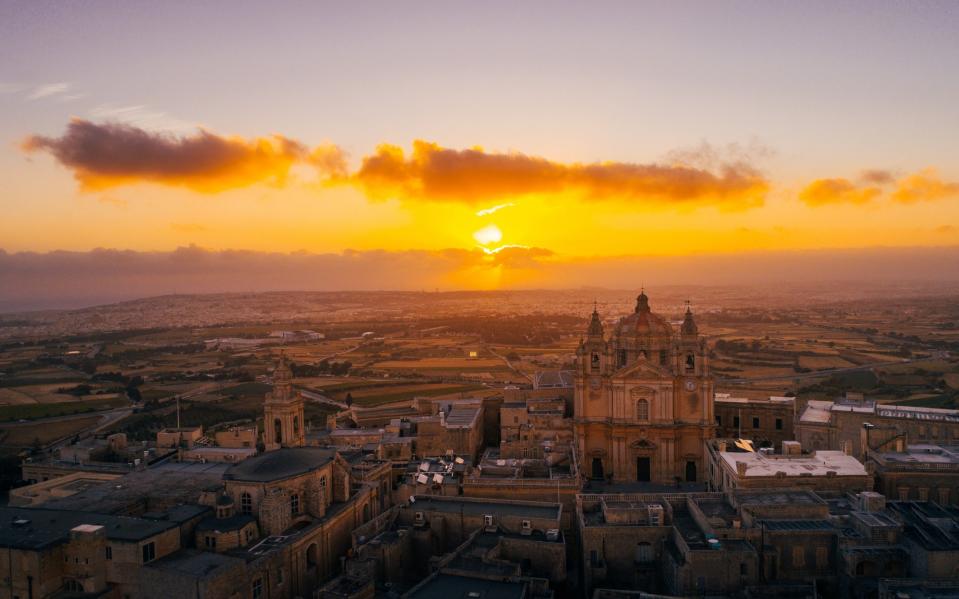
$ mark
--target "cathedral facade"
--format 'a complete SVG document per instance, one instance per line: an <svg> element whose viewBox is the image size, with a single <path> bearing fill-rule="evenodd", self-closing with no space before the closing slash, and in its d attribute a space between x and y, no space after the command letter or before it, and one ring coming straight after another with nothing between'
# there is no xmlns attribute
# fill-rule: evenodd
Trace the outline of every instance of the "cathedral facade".
<svg viewBox="0 0 959 599"><path fill-rule="evenodd" d="M689 307L678 331L665 319L651 311L646 293L640 293L633 313L620 319L608 337L598 312L594 309L585 337L577 348L574 393L574 419L583 471L592 478L624 482L643 482L674 484L679 481L697 482L705 480L705 441L714 436L713 380L709 373L706 338L700 335Z"/></svg>

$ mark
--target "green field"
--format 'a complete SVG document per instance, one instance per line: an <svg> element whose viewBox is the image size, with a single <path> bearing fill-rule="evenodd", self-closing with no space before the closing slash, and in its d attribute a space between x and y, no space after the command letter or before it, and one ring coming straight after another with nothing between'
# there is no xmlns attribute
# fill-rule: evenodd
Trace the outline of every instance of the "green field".
<svg viewBox="0 0 959 599"><path fill-rule="evenodd" d="M24 419L31 419L78 414L127 406L131 404L126 398L114 397L115 398L40 404L27 404L0 406L0 421L6 421Z"/></svg>

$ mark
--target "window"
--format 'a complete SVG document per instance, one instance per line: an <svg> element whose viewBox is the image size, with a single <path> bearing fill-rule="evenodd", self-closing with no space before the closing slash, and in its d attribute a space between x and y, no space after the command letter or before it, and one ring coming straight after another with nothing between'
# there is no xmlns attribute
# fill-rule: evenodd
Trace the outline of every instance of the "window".
<svg viewBox="0 0 959 599"><path fill-rule="evenodd" d="M828 547L816 547L816 564L817 568L821 569L825 569L829 566L828 553Z"/></svg>
<svg viewBox="0 0 959 599"><path fill-rule="evenodd" d="M783 420L780 418L776 418L775 421L775 429L778 430L782 430L783 428Z"/></svg>
<svg viewBox="0 0 959 599"><path fill-rule="evenodd" d="M290 498L291 515L295 516L299 515L300 511L300 503L298 494L292 494Z"/></svg>
<svg viewBox="0 0 959 599"><path fill-rule="evenodd" d="M637 420L644 421L649 420L649 402L645 399L641 399L636 402L636 416Z"/></svg>
<svg viewBox="0 0 959 599"><path fill-rule="evenodd" d="M84 591L83 587L78 581L70 579L65 582L64 587L67 592L75 593L79 593Z"/></svg>
<svg viewBox="0 0 959 599"><path fill-rule="evenodd" d="M716 415L715 418L717 426L722 426L722 416L720 415Z"/></svg>
<svg viewBox="0 0 959 599"><path fill-rule="evenodd" d="M591 566L595 567L599 565L599 561L598 554L596 550L590 550L590 562Z"/></svg>
<svg viewBox="0 0 959 599"><path fill-rule="evenodd" d="M645 563L653 561L652 545L647 542L639 542L635 548L634 563Z"/></svg>
<svg viewBox="0 0 959 599"><path fill-rule="evenodd" d="M687 371L691 371L695 369L695 359L693 354L687 354L686 359L685 366Z"/></svg>
<svg viewBox="0 0 959 599"><path fill-rule="evenodd" d="M321 488L325 488L327 485L327 477L325 476L321 476L320 481L320 486Z"/></svg>
<svg viewBox="0 0 959 599"><path fill-rule="evenodd" d="M263 582L261 578L258 578L253 581L252 586L252 595L253 599L261 599L263 595Z"/></svg>
<svg viewBox="0 0 959 599"><path fill-rule="evenodd" d="M252 498L250 494L246 492L243 492L240 497L240 501L241 513L248 514L252 513Z"/></svg>
<svg viewBox="0 0 959 599"><path fill-rule="evenodd" d="M756 429L760 428L760 418L756 417L752 417L752 426L755 430Z"/></svg>
<svg viewBox="0 0 959 599"><path fill-rule="evenodd" d="M938 490L938 502L944 506L949 505L950 501L950 489L941 487Z"/></svg>
<svg viewBox="0 0 959 599"><path fill-rule="evenodd" d="M252 541L253 537L253 532L251 529L247 529L246 532L246 542L248 543Z"/></svg>
<svg viewBox="0 0 959 599"><path fill-rule="evenodd" d="M600 367L600 357L598 353L591 353L591 370L598 371Z"/></svg>
<svg viewBox="0 0 959 599"><path fill-rule="evenodd" d="M112 560L112 546L106 546L105 549L105 556L107 560Z"/></svg>
<svg viewBox="0 0 959 599"><path fill-rule="evenodd" d="M299 426L298 417L294 415L293 420L293 430L294 434L298 434L299 432Z"/></svg>
<svg viewBox="0 0 959 599"><path fill-rule="evenodd" d="M277 586L282 585L284 581L283 576L283 569L281 568L276 571L276 577L275 575Z"/></svg>
<svg viewBox="0 0 959 599"><path fill-rule="evenodd" d="M897 489L898 491L899 501L907 501L909 498L909 486L901 486Z"/></svg>
<svg viewBox="0 0 959 599"><path fill-rule="evenodd" d="M208 549L215 550L216 548L216 536L205 536L205 545Z"/></svg>
<svg viewBox="0 0 959 599"><path fill-rule="evenodd" d="M805 546L794 546L792 552L792 565L797 568L801 568L805 567Z"/></svg>
<svg viewBox="0 0 959 599"><path fill-rule="evenodd" d="M317 566L318 560L317 554L318 552L318 547L316 543L312 543L308 548L306 554L307 565L309 569L313 569Z"/></svg>
<svg viewBox="0 0 959 599"><path fill-rule="evenodd" d="M928 501L929 497L929 489L921 486L918 490L918 497L920 501Z"/></svg>
<svg viewBox="0 0 959 599"><path fill-rule="evenodd" d="M617 363L619 367L625 366L627 358L627 353L625 349L620 349L617 353Z"/></svg>
<svg viewBox="0 0 959 599"><path fill-rule="evenodd" d="M733 421L733 426L734 428L738 428L740 425L740 417L738 416L734 416Z"/></svg>
<svg viewBox="0 0 959 599"><path fill-rule="evenodd" d="M142 563L147 563L154 560L156 556L155 542L149 542L151 543L144 544L141 549L142 551Z"/></svg>

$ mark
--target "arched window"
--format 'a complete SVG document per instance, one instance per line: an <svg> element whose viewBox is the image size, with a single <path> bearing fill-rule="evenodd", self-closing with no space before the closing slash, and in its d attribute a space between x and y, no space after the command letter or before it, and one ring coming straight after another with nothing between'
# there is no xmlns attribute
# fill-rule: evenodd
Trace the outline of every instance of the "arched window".
<svg viewBox="0 0 959 599"><path fill-rule="evenodd" d="M317 544L313 542L308 548L306 554L307 567L311 569L316 567L318 562L317 552L318 552Z"/></svg>
<svg viewBox="0 0 959 599"><path fill-rule="evenodd" d="M639 399L636 403L636 419L641 421L645 421L649 420L649 402L645 399Z"/></svg>
<svg viewBox="0 0 959 599"><path fill-rule="evenodd" d="M364 522L369 521L370 517L370 507L369 503L365 504L364 504L362 513L363 515L363 520Z"/></svg>
<svg viewBox="0 0 959 599"><path fill-rule="evenodd" d="M291 515L295 517L295 516L299 515L300 511L300 500L298 494L291 494L290 499Z"/></svg>
<svg viewBox="0 0 959 599"><path fill-rule="evenodd" d="M243 492L240 497L240 503L241 513L248 514L252 513L252 498L250 494L246 492Z"/></svg>
<svg viewBox="0 0 959 599"><path fill-rule="evenodd" d="M280 419L276 418L274 421L274 443L282 443L282 424Z"/></svg>
<svg viewBox="0 0 959 599"><path fill-rule="evenodd" d="M694 355L690 353L686 357L686 371L690 371L695 369L695 359Z"/></svg>
<svg viewBox="0 0 959 599"><path fill-rule="evenodd" d="M599 354L595 352L591 354L591 369L595 371L599 370L600 364L600 358Z"/></svg>
<svg viewBox="0 0 959 599"><path fill-rule="evenodd" d="M294 415L293 420L293 430L294 434L298 434L299 432L299 428L298 417Z"/></svg>

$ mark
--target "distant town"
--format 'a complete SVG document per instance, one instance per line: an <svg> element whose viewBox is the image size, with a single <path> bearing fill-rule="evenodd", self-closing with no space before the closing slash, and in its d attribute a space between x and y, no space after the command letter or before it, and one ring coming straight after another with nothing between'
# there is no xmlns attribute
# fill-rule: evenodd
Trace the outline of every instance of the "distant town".
<svg viewBox="0 0 959 599"><path fill-rule="evenodd" d="M5 597L320 597L331 599L481 597L940 597L959 590L959 309L951 296L894 294L869 300L825 292L757 298L744 289L624 292L594 291L469 294L263 294L163 297L82 310L0 316L0 440L6 501L0 526Z"/></svg>

